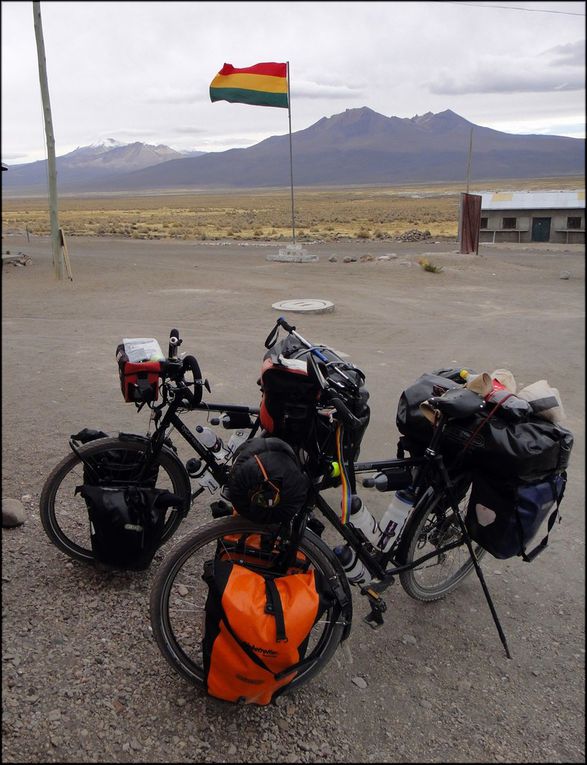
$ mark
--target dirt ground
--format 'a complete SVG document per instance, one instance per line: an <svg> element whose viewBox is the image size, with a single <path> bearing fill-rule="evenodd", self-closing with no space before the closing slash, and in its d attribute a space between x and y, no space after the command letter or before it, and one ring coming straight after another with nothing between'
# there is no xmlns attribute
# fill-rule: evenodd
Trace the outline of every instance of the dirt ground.
<svg viewBox="0 0 587 765"><path fill-rule="evenodd" d="M311 263L278 263L265 260L278 246L70 238L68 244L75 282L54 280L48 238L3 237L2 250L28 254L33 261L25 267L3 266L2 293L2 497L22 500L28 513L25 524L2 532L3 761L17 762L584 762L585 283L583 246L481 246L479 255L457 255L455 244L372 242L306 245L321 260ZM278 315L271 303L297 297L333 300L335 312L318 315L287 314L303 335L343 351L366 372L372 415L360 457L372 459L394 456L397 437L395 414L399 393L423 372L460 364L481 371L509 368L520 386L545 378L559 390L575 440L561 522L552 532L549 549L532 563L484 557L483 569L514 658L506 658L475 575L444 600L427 606L410 599L397 583L387 591L386 626L375 632L362 621L368 606L355 592L355 617L349 644L353 662L341 651L319 676L275 707L235 707L214 701L186 684L164 661L149 631L148 600L151 580L160 558L145 573L106 575L70 561L45 538L38 516L38 500L46 475L68 450L68 436L85 427L146 433L148 416L121 400L114 351L123 336L156 337L165 349L170 328L180 328L184 352L196 354L212 389L209 400L256 404L263 342ZM205 503L198 500L172 544L209 517ZM363 489L363 497L375 515L381 516L390 496ZM342 263L347 254L398 255L387 261ZM443 273L427 273L416 263L424 253Z"/></svg>

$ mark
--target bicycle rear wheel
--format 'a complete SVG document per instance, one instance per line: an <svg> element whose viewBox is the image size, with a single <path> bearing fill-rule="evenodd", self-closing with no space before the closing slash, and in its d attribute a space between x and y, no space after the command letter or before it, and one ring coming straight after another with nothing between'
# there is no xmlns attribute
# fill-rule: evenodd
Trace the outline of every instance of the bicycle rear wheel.
<svg viewBox="0 0 587 765"><path fill-rule="evenodd" d="M40 498L40 515L43 528L51 542L71 558L82 562L91 563L94 559L91 545L89 517L86 502L75 490L85 482L84 463L73 451L56 466L46 480ZM108 476L108 485L127 484L136 481L144 459L146 445L144 441L112 437L92 441L80 447L78 451L101 476ZM154 487L168 490L182 497L189 507L191 488L188 475L179 461L165 446L157 460L151 483ZM166 512L162 543L168 540L177 529L182 519L182 513L176 508L169 508Z"/></svg>
<svg viewBox="0 0 587 765"><path fill-rule="evenodd" d="M155 639L164 657L179 674L192 683L201 687L205 685L202 648L204 632L205 605L208 588L202 577L204 562L218 556L227 557L236 563L251 562L244 552L235 553L233 546L235 538L246 538L248 549L254 542L254 549L264 551L254 556L257 567L270 570L277 554L275 543L278 527L256 524L239 517L230 517L211 522L191 534L165 558L154 579L150 602L151 623ZM333 604L324 613L314 627L309 639L306 657L315 660L300 672L286 688L299 686L317 674L327 663L334 653L342 638L347 621L337 604ZM344 573L322 540L307 529L298 549L309 565L320 571L331 581L334 576L344 581Z"/></svg>
<svg viewBox="0 0 587 765"><path fill-rule="evenodd" d="M415 511L404 534L404 539L398 555L398 563L403 564L411 563L419 558L436 550L447 544L461 540L460 545L446 552L441 552L414 568L400 573L400 582L406 593L416 600L427 602L441 599L458 587L474 568L474 564L470 557L460 526L454 512L441 498L437 500L434 496ZM470 494L470 484L459 502L459 512L463 518ZM478 561L485 555L485 550L473 542L473 549Z"/></svg>

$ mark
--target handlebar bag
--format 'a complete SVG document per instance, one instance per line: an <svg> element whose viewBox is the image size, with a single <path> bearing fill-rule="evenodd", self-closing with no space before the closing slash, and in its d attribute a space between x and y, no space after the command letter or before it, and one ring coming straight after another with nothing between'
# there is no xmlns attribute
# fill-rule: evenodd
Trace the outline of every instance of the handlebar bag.
<svg viewBox="0 0 587 765"><path fill-rule="evenodd" d="M545 480L528 483L508 483L479 472L474 472L471 494L467 509L466 526L471 537L494 557L504 559L520 555L524 561L530 562L547 546L549 533L555 522L566 484L566 471L561 473L551 475ZM527 547L537 534L548 516L547 534L538 545L528 552Z"/></svg>
<svg viewBox="0 0 587 765"><path fill-rule="evenodd" d="M157 401L159 392L159 378L161 374L161 360L151 360L131 361L124 343L118 345L116 351L122 395L126 402L145 403Z"/></svg>
<svg viewBox="0 0 587 765"><path fill-rule="evenodd" d="M92 551L99 562L120 569L142 570L148 567L161 543L165 519L165 511L172 506L181 507L182 501L180 497L166 490L133 486L100 486L84 484L75 488L75 494L80 493L87 502L90 524Z"/></svg>
<svg viewBox="0 0 587 765"><path fill-rule="evenodd" d="M262 392L260 415L261 426L270 434L283 439L292 445L301 446L310 453L314 451L314 443L317 439L327 447L328 431L333 430L332 425L316 415L321 392L319 386L307 373L307 356L311 351L300 343L294 336L289 335L264 354L259 382ZM361 429L353 433L354 450L353 459L357 459L361 441L369 421L370 410L368 404L369 396L363 373L351 363L346 361L330 348L321 345L316 347L327 360L324 364L323 371L354 416L362 420ZM345 385L346 389L337 386Z"/></svg>
<svg viewBox="0 0 587 765"><path fill-rule="evenodd" d="M276 577L263 573L258 573L229 561L215 559L205 563L203 577L209 588L205 609L205 623L203 645L203 660L206 688L209 695L228 701L267 705L294 679L300 670L312 662L304 659L311 629L332 599L327 583L321 574L315 570Z"/></svg>

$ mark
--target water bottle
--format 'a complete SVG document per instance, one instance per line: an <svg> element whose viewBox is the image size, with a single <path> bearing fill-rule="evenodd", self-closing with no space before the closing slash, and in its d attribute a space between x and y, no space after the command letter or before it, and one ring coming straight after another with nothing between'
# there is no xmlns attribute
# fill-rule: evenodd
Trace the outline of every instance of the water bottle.
<svg viewBox="0 0 587 765"><path fill-rule="evenodd" d="M231 458L235 453L239 446L247 440L248 436L246 431L241 431L239 430L232 434L229 440L226 448Z"/></svg>
<svg viewBox="0 0 587 765"><path fill-rule="evenodd" d="M214 453L217 460L221 462L227 459L230 453L225 447L221 438L213 431L209 428L198 425L195 429L200 443L209 449Z"/></svg>
<svg viewBox="0 0 587 765"><path fill-rule="evenodd" d="M384 552L388 551L401 534L413 508L414 495L409 489L407 490L398 490L394 495L379 524L379 538L377 542L377 547Z"/></svg>
<svg viewBox="0 0 587 765"><path fill-rule="evenodd" d="M364 533L368 541L375 545L379 539L380 533L377 522L365 505L362 499L357 495L352 495L351 506L351 510L349 522L354 528L359 529Z"/></svg>
<svg viewBox="0 0 587 765"><path fill-rule="evenodd" d="M349 522L355 529L360 529L371 543L375 545L380 535L378 525L376 520L367 508L359 496L353 494L351 502L351 512ZM345 544L334 548L334 551L342 565L350 584L362 584L368 577L367 571L355 552L349 545Z"/></svg>
<svg viewBox="0 0 587 765"><path fill-rule="evenodd" d="M344 570L348 580L351 584L356 585L364 583L368 577L368 573L360 560L354 550L351 549L348 544L334 547L334 552L339 560Z"/></svg>
<svg viewBox="0 0 587 765"><path fill-rule="evenodd" d="M214 477L203 460L192 458L186 462L186 468L190 477L194 478L198 483L202 487L213 493L219 488L219 484Z"/></svg>

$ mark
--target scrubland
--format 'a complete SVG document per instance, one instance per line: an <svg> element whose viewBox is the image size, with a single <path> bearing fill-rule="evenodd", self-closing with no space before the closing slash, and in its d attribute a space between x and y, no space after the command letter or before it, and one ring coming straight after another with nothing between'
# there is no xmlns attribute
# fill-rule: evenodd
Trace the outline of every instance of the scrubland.
<svg viewBox="0 0 587 765"><path fill-rule="evenodd" d="M290 240L292 233L292 208L291 189L285 189L156 192L139 194L63 195L59 198L59 224L67 236L111 236L138 239L229 240ZM392 239L409 230L429 231L433 238L453 238L457 236L460 194L466 189L463 183L378 187L294 188L294 218L296 238L300 241L347 239ZM50 231L47 197L3 198L2 221L3 231L28 232L35 235L48 235ZM486 190L539 190L584 188L584 177L570 177L531 180L482 182L471 184L470 193Z"/></svg>

